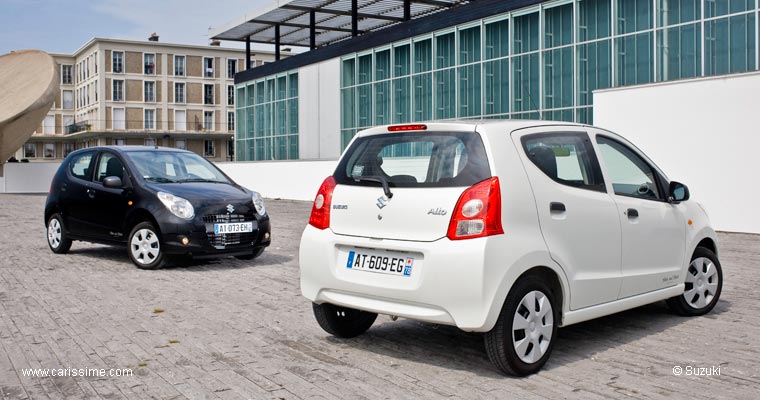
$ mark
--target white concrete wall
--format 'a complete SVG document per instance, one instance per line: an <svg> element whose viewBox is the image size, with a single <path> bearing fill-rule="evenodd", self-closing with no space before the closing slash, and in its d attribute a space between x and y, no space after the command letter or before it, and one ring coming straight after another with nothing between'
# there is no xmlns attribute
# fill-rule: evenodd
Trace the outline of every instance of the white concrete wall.
<svg viewBox="0 0 760 400"><path fill-rule="evenodd" d="M340 146L340 60L338 58L307 66L299 69L299 159L331 159L339 157Z"/></svg>
<svg viewBox="0 0 760 400"><path fill-rule="evenodd" d="M629 139L656 162L671 179L684 183L689 187L693 199L704 205L717 230L760 233L760 214L756 210L760 192L757 161L760 157L760 73L755 72L727 77L705 78L598 91L594 93L594 124L620 134Z"/></svg>
<svg viewBox="0 0 760 400"><path fill-rule="evenodd" d="M60 164L57 162L36 162L34 163L6 163L4 166L4 179L4 185L0 183L0 193L48 193L52 179Z"/></svg>
<svg viewBox="0 0 760 400"><path fill-rule="evenodd" d="M333 174L338 160L331 160L321 161L292 161L250 162L228 162L215 164L235 181L246 188L257 191L267 198L276 198L311 201L313 200L321 184L326 177Z"/></svg>

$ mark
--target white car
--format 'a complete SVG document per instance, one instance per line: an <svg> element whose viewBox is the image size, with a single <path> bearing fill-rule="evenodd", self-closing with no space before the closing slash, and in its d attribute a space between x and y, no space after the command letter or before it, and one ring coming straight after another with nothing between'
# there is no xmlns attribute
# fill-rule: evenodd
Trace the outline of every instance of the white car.
<svg viewBox="0 0 760 400"><path fill-rule="evenodd" d="M719 299L723 282L716 235L702 206L690 199L687 186L668 179L650 159L624 138L605 130L584 125L544 121L483 121L381 126L359 132L342 155L335 173L321 184L300 244L301 291L311 301L318 324L328 333L348 339L367 331L380 314L460 327L464 331L485 332L485 346L490 360L502 371L519 376L537 372L549 358L558 328L663 300L678 314L693 316L708 313Z"/></svg>

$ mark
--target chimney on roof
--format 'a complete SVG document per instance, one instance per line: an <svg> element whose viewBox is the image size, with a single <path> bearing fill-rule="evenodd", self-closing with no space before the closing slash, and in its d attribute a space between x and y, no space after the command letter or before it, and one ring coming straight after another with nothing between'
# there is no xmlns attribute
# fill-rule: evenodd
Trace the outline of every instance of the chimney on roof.
<svg viewBox="0 0 760 400"><path fill-rule="evenodd" d="M209 45L211 46L220 47L221 41L217 39L211 39Z"/></svg>
<svg viewBox="0 0 760 400"><path fill-rule="evenodd" d="M148 41L155 42L159 42L159 34L158 36L156 32L153 32L148 39Z"/></svg>

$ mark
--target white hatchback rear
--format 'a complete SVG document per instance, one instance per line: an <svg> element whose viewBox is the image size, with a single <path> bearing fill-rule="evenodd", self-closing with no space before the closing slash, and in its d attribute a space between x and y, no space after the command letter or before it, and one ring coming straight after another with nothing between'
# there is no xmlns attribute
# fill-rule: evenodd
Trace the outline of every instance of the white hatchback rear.
<svg viewBox="0 0 760 400"><path fill-rule="evenodd" d="M320 186L300 247L301 286L303 295L313 302L316 319L328 333L349 338L367 331L378 314L456 326L464 330L486 332L486 347L492 361L505 372L521 375L536 372L548 359L557 327L667 298L681 314L697 315L711 310L720 295L721 278L715 236L702 209L688 199L688 188L670 181L645 156L619 136L587 126L535 121L436 123L377 127L358 133L341 158L335 173ZM697 246L709 252L696 267L692 263ZM656 246L644 256L637 255L640 246ZM705 262L714 267L705 272Z"/></svg>

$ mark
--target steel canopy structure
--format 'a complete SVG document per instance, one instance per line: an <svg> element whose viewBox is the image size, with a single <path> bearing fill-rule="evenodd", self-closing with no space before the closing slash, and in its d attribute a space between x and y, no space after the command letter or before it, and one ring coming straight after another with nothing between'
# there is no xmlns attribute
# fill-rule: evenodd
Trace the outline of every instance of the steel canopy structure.
<svg viewBox="0 0 760 400"><path fill-rule="evenodd" d="M280 46L298 46L313 49L369 32L380 30L402 22L432 14L470 1L467 0L293 0L291 1L277 1L233 21L211 32L212 39L247 42L246 50L250 53L250 43L274 44L277 60Z"/></svg>

